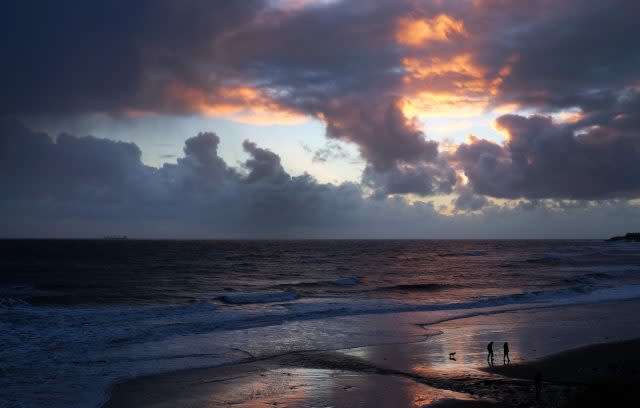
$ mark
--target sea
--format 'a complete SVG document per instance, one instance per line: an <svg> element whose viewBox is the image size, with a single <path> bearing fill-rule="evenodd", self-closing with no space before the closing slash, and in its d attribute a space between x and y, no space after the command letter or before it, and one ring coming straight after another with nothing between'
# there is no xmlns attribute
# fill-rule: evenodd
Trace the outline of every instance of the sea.
<svg viewBox="0 0 640 408"><path fill-rule="evenodd" d="M416 311L433 318L430 323L497 311L591 303L640 298L640 244L589 240L390 240L211 241L129 240L0 240L0 407L98 407L108 398L110 385L133 377L188 368L235 363L294 350L334 349L409 340L401 332L377 330L369 323L378 316Z"/></svg>

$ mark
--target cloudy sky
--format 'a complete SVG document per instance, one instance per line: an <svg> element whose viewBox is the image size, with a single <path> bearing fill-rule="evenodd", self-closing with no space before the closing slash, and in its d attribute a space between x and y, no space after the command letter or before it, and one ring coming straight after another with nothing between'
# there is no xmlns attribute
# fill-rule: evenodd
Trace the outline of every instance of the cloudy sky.
<svg viewBox="0 0 640 408"><path fill-rule="evenodd" d="M0 70L0 237L98 237L115 234L137 237L199 238L596 238L640 229L640 2L625 0L268 0L218 1L185 0L79 1L10 1L3 5L0 41L4 55Z"/></svg>

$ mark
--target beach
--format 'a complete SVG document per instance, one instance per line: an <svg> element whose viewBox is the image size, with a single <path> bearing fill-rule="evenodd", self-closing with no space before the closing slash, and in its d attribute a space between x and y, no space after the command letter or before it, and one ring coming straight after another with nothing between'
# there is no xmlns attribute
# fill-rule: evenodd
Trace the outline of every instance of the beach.
<svg viewBox="0 0 640 408"><path fill-rule="evenodd" d="M80 240L74 241L4 241L0 269L11 271L0 278L0 407L96 408L102 406L210 406L270 404L285 406L428 406L432 404L478 404L520 400L528 405L533 397L530 371L523 379L510 372L501 372L503 342L510 343L512 367L579 347L640 338L637 306L640 302L640 250L636 244L586 241L403 241L197 241ZM493 340L496 366L487 373L487 344ZM552 379L545 368L542 377Z"/></svg>
<svg viewBox="0 0 640 408"><path fill-rule="evenodd" d="M563 406L586 395L602 395L613 384L639 384L640 341L639 300L497 312L450 320L427 325L428 331L424 338L405 342L332 350L303 350L246 360L240 364L184 370L138 378L115 385L104 408L139 407L256 407L263 406L296 407L362 407L481 406ZM427 315L419 312L376 316L381 331L394 324L401 330L427 330L419 323ZM533 379L537 372L542 372L543 386L540 400L536 401ZM495 341L495 366L487 366L486 343ZM503 365L502 344L509 341L511 364ZM455 360L449 359L449 352L456 352Z"/></svg>
<svg viewBox="0 0 640 408"><path fill-rule="evenodd" d="M187 0L31 1L3 0L0 131L0 408L154 408L279 407L310 408L603 407L635 406L640 350L640 40L640 0Z"/></svg>

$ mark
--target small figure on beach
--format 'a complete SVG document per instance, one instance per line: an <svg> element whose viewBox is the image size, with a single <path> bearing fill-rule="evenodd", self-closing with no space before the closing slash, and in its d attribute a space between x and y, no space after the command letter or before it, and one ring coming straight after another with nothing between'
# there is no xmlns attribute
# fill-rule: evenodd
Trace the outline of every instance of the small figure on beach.
<svg viewBox="0 0 640 408"><path fill-rule="evenodd" d="M487 361L490 366L493 366L494 362L493 342L492 340L489 344L488 342L487 348L488 352Z"/></svg>
<svg viewBox="0 0 640 408"><path fill-rule="evenodd" d="M509 352L509 347L508 342L505 342L503 346L503 364L508 364L510 363Z"/></svg>
<svg viewBox="0 0 640 408"><path fill-rule="evenodd" d="M450 353L449 354L449 359L454 361L457 359L455 358L456 352L452 352Z"/></svg>
<svg viewBox="0 0 640 408"><path fill-rule="evenodd" d="M542 376L541 372L538 371L535 376L534 380L536 395L536 400L539 401L541 396L542 384Z"/></svg>

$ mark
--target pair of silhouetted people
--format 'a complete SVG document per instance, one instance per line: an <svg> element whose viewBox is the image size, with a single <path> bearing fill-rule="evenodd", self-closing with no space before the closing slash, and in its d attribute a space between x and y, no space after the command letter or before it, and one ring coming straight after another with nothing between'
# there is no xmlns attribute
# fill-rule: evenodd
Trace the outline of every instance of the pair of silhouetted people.
<svg viewBox="0 0 640 408"><path fill-rule="evenodd" d="M489 343L488 342L487 348L488 352L487 361L489 365L493 366L494 364L494 360L493 341ZM507 342L506 341L503 345L503 363L506 364L510 363L509 352L509 347Z"/></svg>
<svg viewBox="0 0 640 408"><path fill-rule="evenodd" d="M539 401L541 397L542 385L542 374L538 371L534 378L534 383L536 395L536 400ZM490 366L494 366L494 360L493 341L488 343L487 348L488 354L487 361ZM503 345L503 364L510 364L509 351L509 346L507 341Z"/></svg>

